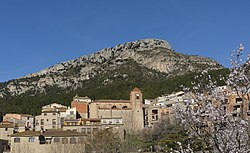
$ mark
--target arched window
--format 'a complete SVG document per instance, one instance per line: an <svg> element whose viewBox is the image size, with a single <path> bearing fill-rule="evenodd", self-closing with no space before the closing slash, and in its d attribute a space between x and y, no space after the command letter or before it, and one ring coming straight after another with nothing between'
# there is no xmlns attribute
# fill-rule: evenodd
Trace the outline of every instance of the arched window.
<svg viewBox="0 0 250 153"><path fill-rule="evenodd" d="M111 109L117 109L117 107L116 106L112 106Z"/></svg>
<svg viewBox="0 0 250 153"><path fill-rule="evenodd" d="M139 100L140 99L140 95L138 94L136 94L136 99Z"/></svg>
<svg viewBox="0 0 250 153"><path fill-rule="evenodd" d="M127 106L123 106L122 109L125 110L129 108Z"/></svg>

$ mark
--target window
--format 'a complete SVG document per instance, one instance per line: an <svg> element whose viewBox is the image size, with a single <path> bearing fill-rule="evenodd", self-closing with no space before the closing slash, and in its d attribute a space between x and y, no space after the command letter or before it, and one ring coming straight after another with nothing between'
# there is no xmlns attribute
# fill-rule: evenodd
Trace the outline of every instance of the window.
<svg viewBox="0 0 250 153"><path fill-rule="evenodd" d="M233 107L234 112L235 111L240 110L241 106L239 105L237 105Z"/></svg>
<svg viewBox="0 0 250 153"><path fill-rule="evenodd" d="M81 128L81 133L86 133L86 129L85 128Z"/></svg>
<svg viewBox="0 0 250 153"><path fill-rule="evenodd" d="M52 122L53 125L57 124L56 123L56 119L53 119Z"/></svg>
<svg viewBox="0 0 250 153"><path fill-rule="evenodd" d="M45 138L46 144L51 144L51 139L53 138Z"/></svg>
<svg viewBox="0 0 250 153"><path fill-rule="evenodd" d="M20 143L20 138L14 138L14 143Z"/></svg>
<svg viewBox="0 0 250 153"><path fill-rule="evenodd" d="M242 98L236 98L236 103L242 103Z"/></svg>
<svg viewBox="0 0 250 153"><path fill-rule="evenodd" d="M46 120L49 121L49 119Z"/></svg>
<svg viewBox="0 0 250 153"><path fill-rule="evenodd" d="M53 115L56 115L56 113L53 113Z"/></svg>
<svg viewBox="0 0 250 153"><path fill-rule="evenodd" d="M117 109L117 107L116 106L112 106L111 110L112 109Z"/></svg>
<svg viewBox="0 0 250 153"><path fill-rule="evenodd" d="M44 136L43 135L39 135L39 144L45 144L46 142L46 140Z"/></svg>
<svg viewBox="0 0 250 153"><path fill-rule="evenodd" d="M47 113L44 113L44 116L47 116Z"/></svg>
<svg viewBox="0 0 250 153"><path fill-rule="evenodd" d="M86 131L87 129L87 134L91 134L91 128L87 128Z"/></svg>
<svg viewBox="0 0 250 153"><path fill-rule="evenodd" d="M5 128L5 131L8 131L8 128Z"/></svg>
<svg viewBox="0 0 250 153"><path fill-rule="evenodd" d="M54 138L54 143L59 143L60 142L60 138Z"/></svg>
<svg viewBox="0 0 250 153"><path fill-rule="evenodd" d="M157 110L152 110L152 114L158 114L158 110L156 109Z"/></svg>
<svg viewBox="0 0 250 153"><path fill-rule="evenodd" d="M139 94L136 94L136 98L138 101L140 97Z"/></svg>
<svg viewBox="0 0 250 153"><path fill-rule="evenodd" d="M30 127L30 122L27 122L26 125L28 127Z"/></svg>
<svg viewBox="0 0 250 153"><path fill-rule="evenodd" d="M85 138L83 137L79 137L78 139L79 143L84 143L85 142Z"/></svg>
<svg viewBox="0 0 250 153"><path fill-rule="evenodd" d="M172 107L172 104L168 104L168 105L165 106L167 107Z"/></svg>
<svg viewBox="0 0 250 153"><path fill-rule="evenodd" d="M74 111L70 111L70 115L74 115Z"/></svg>
<svg viewBox="0 0 250 153"><path fill-rule="evenodd" d="M35 122L35 125L39 125L39 123L37 119Z"/></svg>
<svg viewBox="0 0 250 153"><path fill-rule="evenodd" d="M41 125L44 125L44 119L41 119Z"/></svg>
<svg viewBox="0 0 250 153"><path fill-rule="evenodd" d="M127 106L123 106L122 109L125 110L129 108Z"/></svg>
<svg viewBox="0 0 250 153"><path fill-rule="evenodd" d="M62 138L62 144L68 144L68 138Z"/></svg>
<svg viewBox="0 0 250 153"><path fill-rule="evenodd" d="M76 138L70 138L70 144L76 144Z"/></svg>
<svg viewBox="0 0 250 153"><path fill-rule="evenodd" d="M35 142L35 137L31 137L27 140L30 142Z"/></svg>

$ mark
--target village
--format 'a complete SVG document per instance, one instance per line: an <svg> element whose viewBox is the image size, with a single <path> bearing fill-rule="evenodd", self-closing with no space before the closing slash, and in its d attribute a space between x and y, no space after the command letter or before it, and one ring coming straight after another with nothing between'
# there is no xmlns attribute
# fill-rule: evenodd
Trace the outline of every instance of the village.
<svg viewBox="0 0 250 153"><path fill-rule="evenodd" d="M43 106L41 115L34 116L27 114L5 114L0 125L0 151L5 153L9 152L13 153L20 152L52 152L52 148L56 149L64 147L71 148L73 153L77 149L82 151L80 152L85 152L86 136L90 136L98 130L109 129L118 134L122 139L126 139L126 134L139 131L146 128L154 128L154 125L159 123L164 118L169 120L169 124L175 120L176 120L175 111L177 107L183 107L186 103L191 102L194 110L200 106L194 101L192 93L186 93L182 91L177 92L152 99L143 99L143 94L139 89L135 87L128 96L130 100L92 100L87 97L80 97L77 95L72 99L71 106L64 106L58 102ZM242 105L242 99L236 93L226 86L216 87L216 92L224 94L227 98L220 102L224 105L224 110L232 114L232 116L237 117L240 115L242 108L246 111L246 119L250 114L250 105L245 103L246 107ZM211 93L203 93L208 95ZM67 152L72 152L68 150Z"/></svg>

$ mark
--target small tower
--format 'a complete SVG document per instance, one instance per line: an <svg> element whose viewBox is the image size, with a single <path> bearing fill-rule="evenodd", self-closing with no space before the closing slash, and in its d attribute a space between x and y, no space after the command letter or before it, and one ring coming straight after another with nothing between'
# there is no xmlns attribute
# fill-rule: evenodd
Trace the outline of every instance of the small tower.
<svg viewBox="0 0 250 153"><path fill-rule="evenodd" d="M133 125L136 130L141 130L144 126L144 122L142 103L143 100L142 93L136 86L131 92L130 95L130 101L132 106L133 118L134 125Z"/></svg>
<svg viewBox="0 0 250 153"><path fill-rule="evenodd" d="M73 101L71 102L71 106L72 108L76 107L76 111L79 113L82 118L88 118L89 116L89 103L91 103L91 99L86 96L84 97L79 97L77 94L74 98L73 96Z"/></svg>
<svg viewBox="0 0 250 153"><path fill-rule="evenodd" d="M142 107L142 94L140 90L136 87L131 91L130 96L130 101L132 104L132 108L135 109L141 109Z"/></svg>

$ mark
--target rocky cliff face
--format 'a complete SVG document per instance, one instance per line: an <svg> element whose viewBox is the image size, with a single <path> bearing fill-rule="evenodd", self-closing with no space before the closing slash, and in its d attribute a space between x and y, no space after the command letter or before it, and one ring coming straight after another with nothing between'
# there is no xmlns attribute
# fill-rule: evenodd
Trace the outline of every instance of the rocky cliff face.
<svg viewBox="0 0 250 153"><path fill-rule="evenodd" d="M146 39L133 42L124 43L111 48L106 48L90 55L81 57L70 61L62 62L36 73L34 73L18 79L9 81L6 83L2 83L0 87L0 97L3 97L7 95L18 95L27 94L31 96L42 93L46 94L48 87L54 87L62 89L72 90L83 87L86 81L91 81L94 77L111 72L110 77L120 77L126 79L130 74L121 73L120 70L121 65L128 64L129 62L133 62L141 67L156 71L161 73L168 77L185 74L189 72L205 70L214 70L222 68L217 62L211 59L197 56L189 56L175 52L167 41L155 39ZM111 79L103 80L103 85L112 83Z"/></svg>

